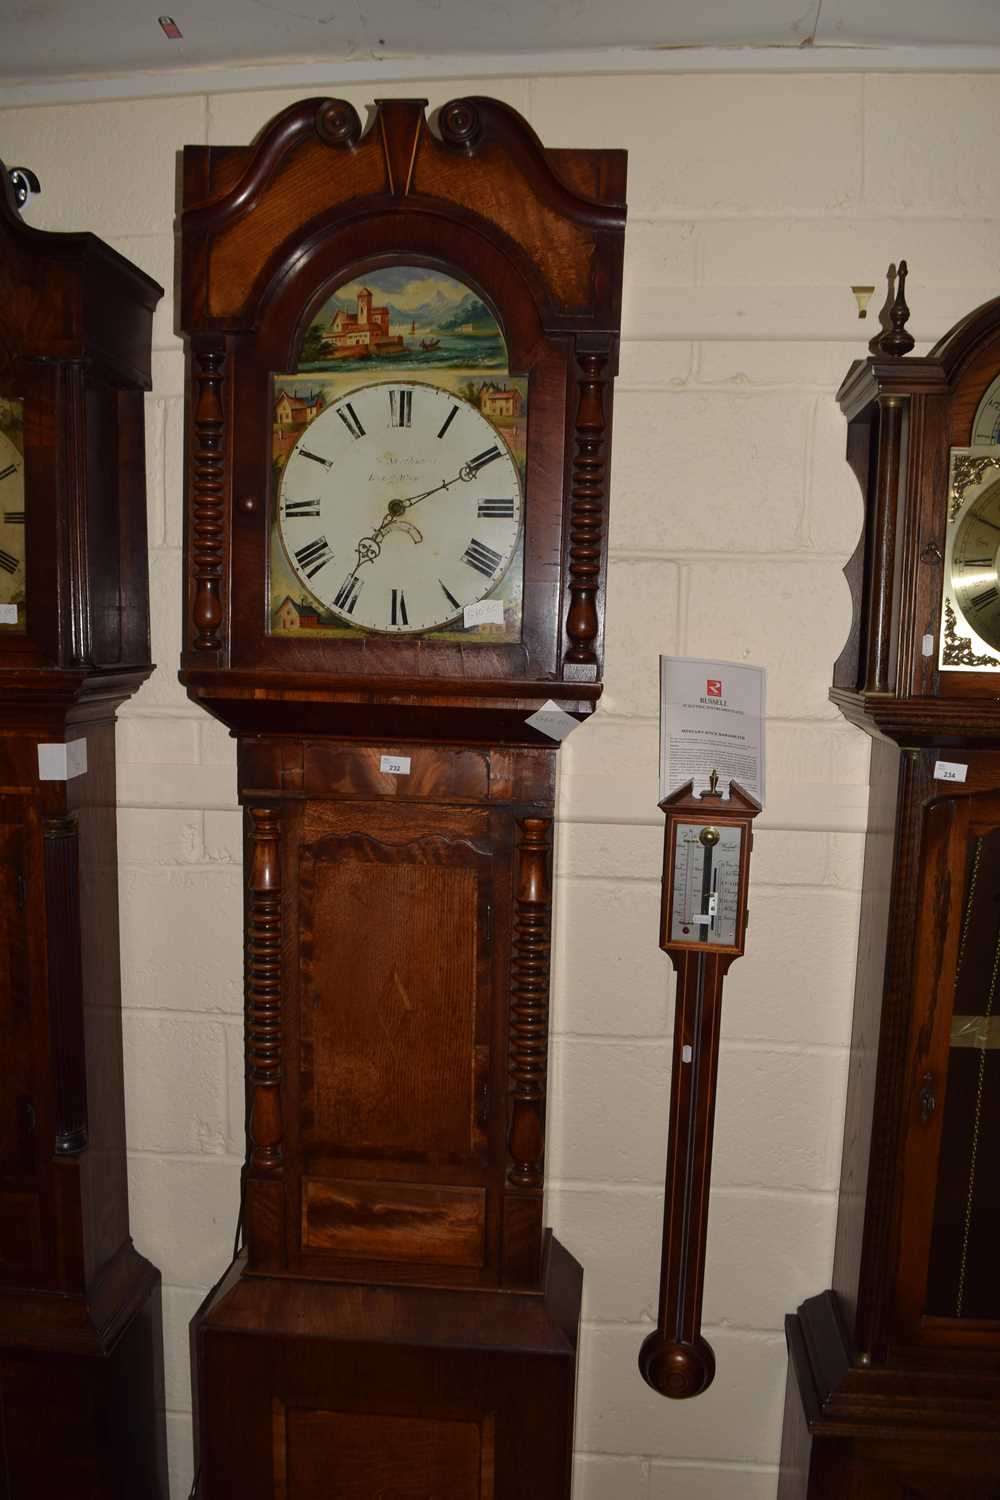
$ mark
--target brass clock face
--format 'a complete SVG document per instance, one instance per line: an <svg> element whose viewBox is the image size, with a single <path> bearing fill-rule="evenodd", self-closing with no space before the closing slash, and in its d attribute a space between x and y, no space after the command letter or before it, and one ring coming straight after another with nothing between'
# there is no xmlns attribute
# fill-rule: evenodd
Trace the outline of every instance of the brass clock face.
<svg viewBox="0 0 1000 1500"><path fill-rule="evenodd" d="M350 391L318 414L293 445L282 475L279 510L281 534L288 560L303 585L337 620L376 633L410 635L464 619L466 611L496 591L509 566L520 535L522 500L518 469L502 438L474 405L451 392L425 383L381 381Z"/></svg>
<svg viewBox="0 0 1000 1500"><path fill-rule="evenodd" d="M293 371L272 375L273 417L269 627L272 634L341 639L364 635L483 645L520 641L522 611L524 494L528 413L528 381L510 373L503 332L491 311L468 284L442 271L402 263L382 267L334 285L308 317Z"/></svg>
<svg viewBox="0 0 1000 1500"><path fill-rule="evenodd" d="M996 448L953 449L951 457L945 575L943 592L940 665L943 670L1000 670L1000 449Z"/></svg>
<svg viewBox="0 0 1000 1500"><path fill-rule="evenodd" d="M25 592L26 530L26 512L23 445L23 402L0 397L0 632L23 632L26 624Z"/></svg>

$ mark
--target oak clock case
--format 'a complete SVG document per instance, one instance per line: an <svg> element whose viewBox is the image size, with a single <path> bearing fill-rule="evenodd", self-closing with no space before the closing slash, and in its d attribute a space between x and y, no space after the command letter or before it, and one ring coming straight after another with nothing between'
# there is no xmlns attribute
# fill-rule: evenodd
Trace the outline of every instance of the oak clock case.
<svg viewBox="0 0 1000 1500"><path fill-rule="evenodd" d="M831 699L873 738L870 803L844 1153L832 1289L806 1301L787 1322L790 1362L780 1489L781 1500L836 1495L994 1500L1000 1491L1000 1307L995 1268L998 1206L993 1165L1000 1140L1000 1075L995 1024L1000 947L1000 709L992 593L996 568L992 486L997 476L996 392L1000 389L1000 299L971 313L925 357L912 357L901 286L889 325L870 358L853 366L838 395L848 423L848 456L866 499L865 531L848 572L856 608L851 638L835 669Z"/></svg>
<svg viewBox="0 0 1000 1500"><path fill-rule="evenodd" d="M152 312L163 291L144 274L91 234L50 234L23 224L0 166L0 950L0 1048L5 1072L0 1102L0 1476L4 1496L110 1500L136 1493L167 1500L159 1272L131 1245L126 1182L119 969L114 730L116 711L150 673L146 560L143 393L148 387ZM40 780L39 746L66 746L78 773L68 779Z"/></svg>
<svg viewBox="0 0 1000 1500"><path fill-rule="evenodd" d="M306 100L276 117L249 147L186 149L181 320L189 339L190 385L184 680L190 695L234 731L245 820L248 1158L243 1180L246 1247L193 1324L201 1496L215 1500L239 1490L306 1500L385 1493L453 1499L568 1496L581 1268L542 1224L555 744L525 721L549 699L585 718L601 696L611 384L617 365L624 223L624 152L546 149L516 112L491 99L448 103L430 124L422 100L377 101L366 129L344 100Z"/></svg>

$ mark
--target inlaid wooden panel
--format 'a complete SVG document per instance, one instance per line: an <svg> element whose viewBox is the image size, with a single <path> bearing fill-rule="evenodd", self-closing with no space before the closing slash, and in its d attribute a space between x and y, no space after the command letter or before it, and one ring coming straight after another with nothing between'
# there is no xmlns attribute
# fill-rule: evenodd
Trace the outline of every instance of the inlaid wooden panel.
<svg viewBox="0 0 1000 1500"><path fill-rule="evenodd" d="M483 1424L418 1417L287 1408L275 1401L275 1500L399 1500L493 1500L493 1422L489 1417Z"/></svg>
<svg viewBox="0 0 1000 1500"><path fill-rule="evenodd" d="M307 1179L303 1184L302 1240L304 1248L328 1250L359 1259L394 1260L479 1267L485 1260L486 1191L381 1182L376 1183Z"/></svg>
<svg viewBox="0 0 1000 1500"><path fill-rule="evenodd" d="M436 839L429 835L397 847L360 835L325 840L302 851L300 870L302 897L300 948L302 967L301 1011L302 1131L309 1144L356 1152L473 1153L481 1143L476 1118L479 885L484 858L467 842Z"/></svg>

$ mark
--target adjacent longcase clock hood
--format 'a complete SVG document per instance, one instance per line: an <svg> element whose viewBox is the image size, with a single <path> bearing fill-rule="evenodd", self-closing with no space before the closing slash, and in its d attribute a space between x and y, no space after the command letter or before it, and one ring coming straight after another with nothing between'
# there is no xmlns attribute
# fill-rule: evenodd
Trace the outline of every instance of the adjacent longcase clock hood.
<svg viewBox="0 0 1000 1500"><path fill-rule="evenodd" d="M871 357L853 364L837 395L849 425L847 455L865 495L865 525L855 553L845 569L855 603L851 637L836 665L831 696L848 718L869 731L909 744L962 742L1000 743L1000 651L990 650L997 550L984 545L982 537L994 523L987 489L1000 457L993 406L1000 367L1000 297L978 308L947 333L927 356L913 356L903 290L907 268L904 261L888 327L875 341Z"/></svg>

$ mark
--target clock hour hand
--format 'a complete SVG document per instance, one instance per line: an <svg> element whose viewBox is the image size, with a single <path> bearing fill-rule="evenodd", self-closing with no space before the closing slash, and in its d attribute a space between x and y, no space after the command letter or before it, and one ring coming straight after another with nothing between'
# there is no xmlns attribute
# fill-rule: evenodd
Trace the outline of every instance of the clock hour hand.
<svg viewBox="0 0 1000 1500"><path fill-rule="evenodd" d="M381 541L391 531L400 530L408 534L415 545L423 542L423 536L417 527L398 518L390 508L374 532L360 539L356 547L356 555L357 561L353 573L364 563L373 563L381 553Z"/></svg>

